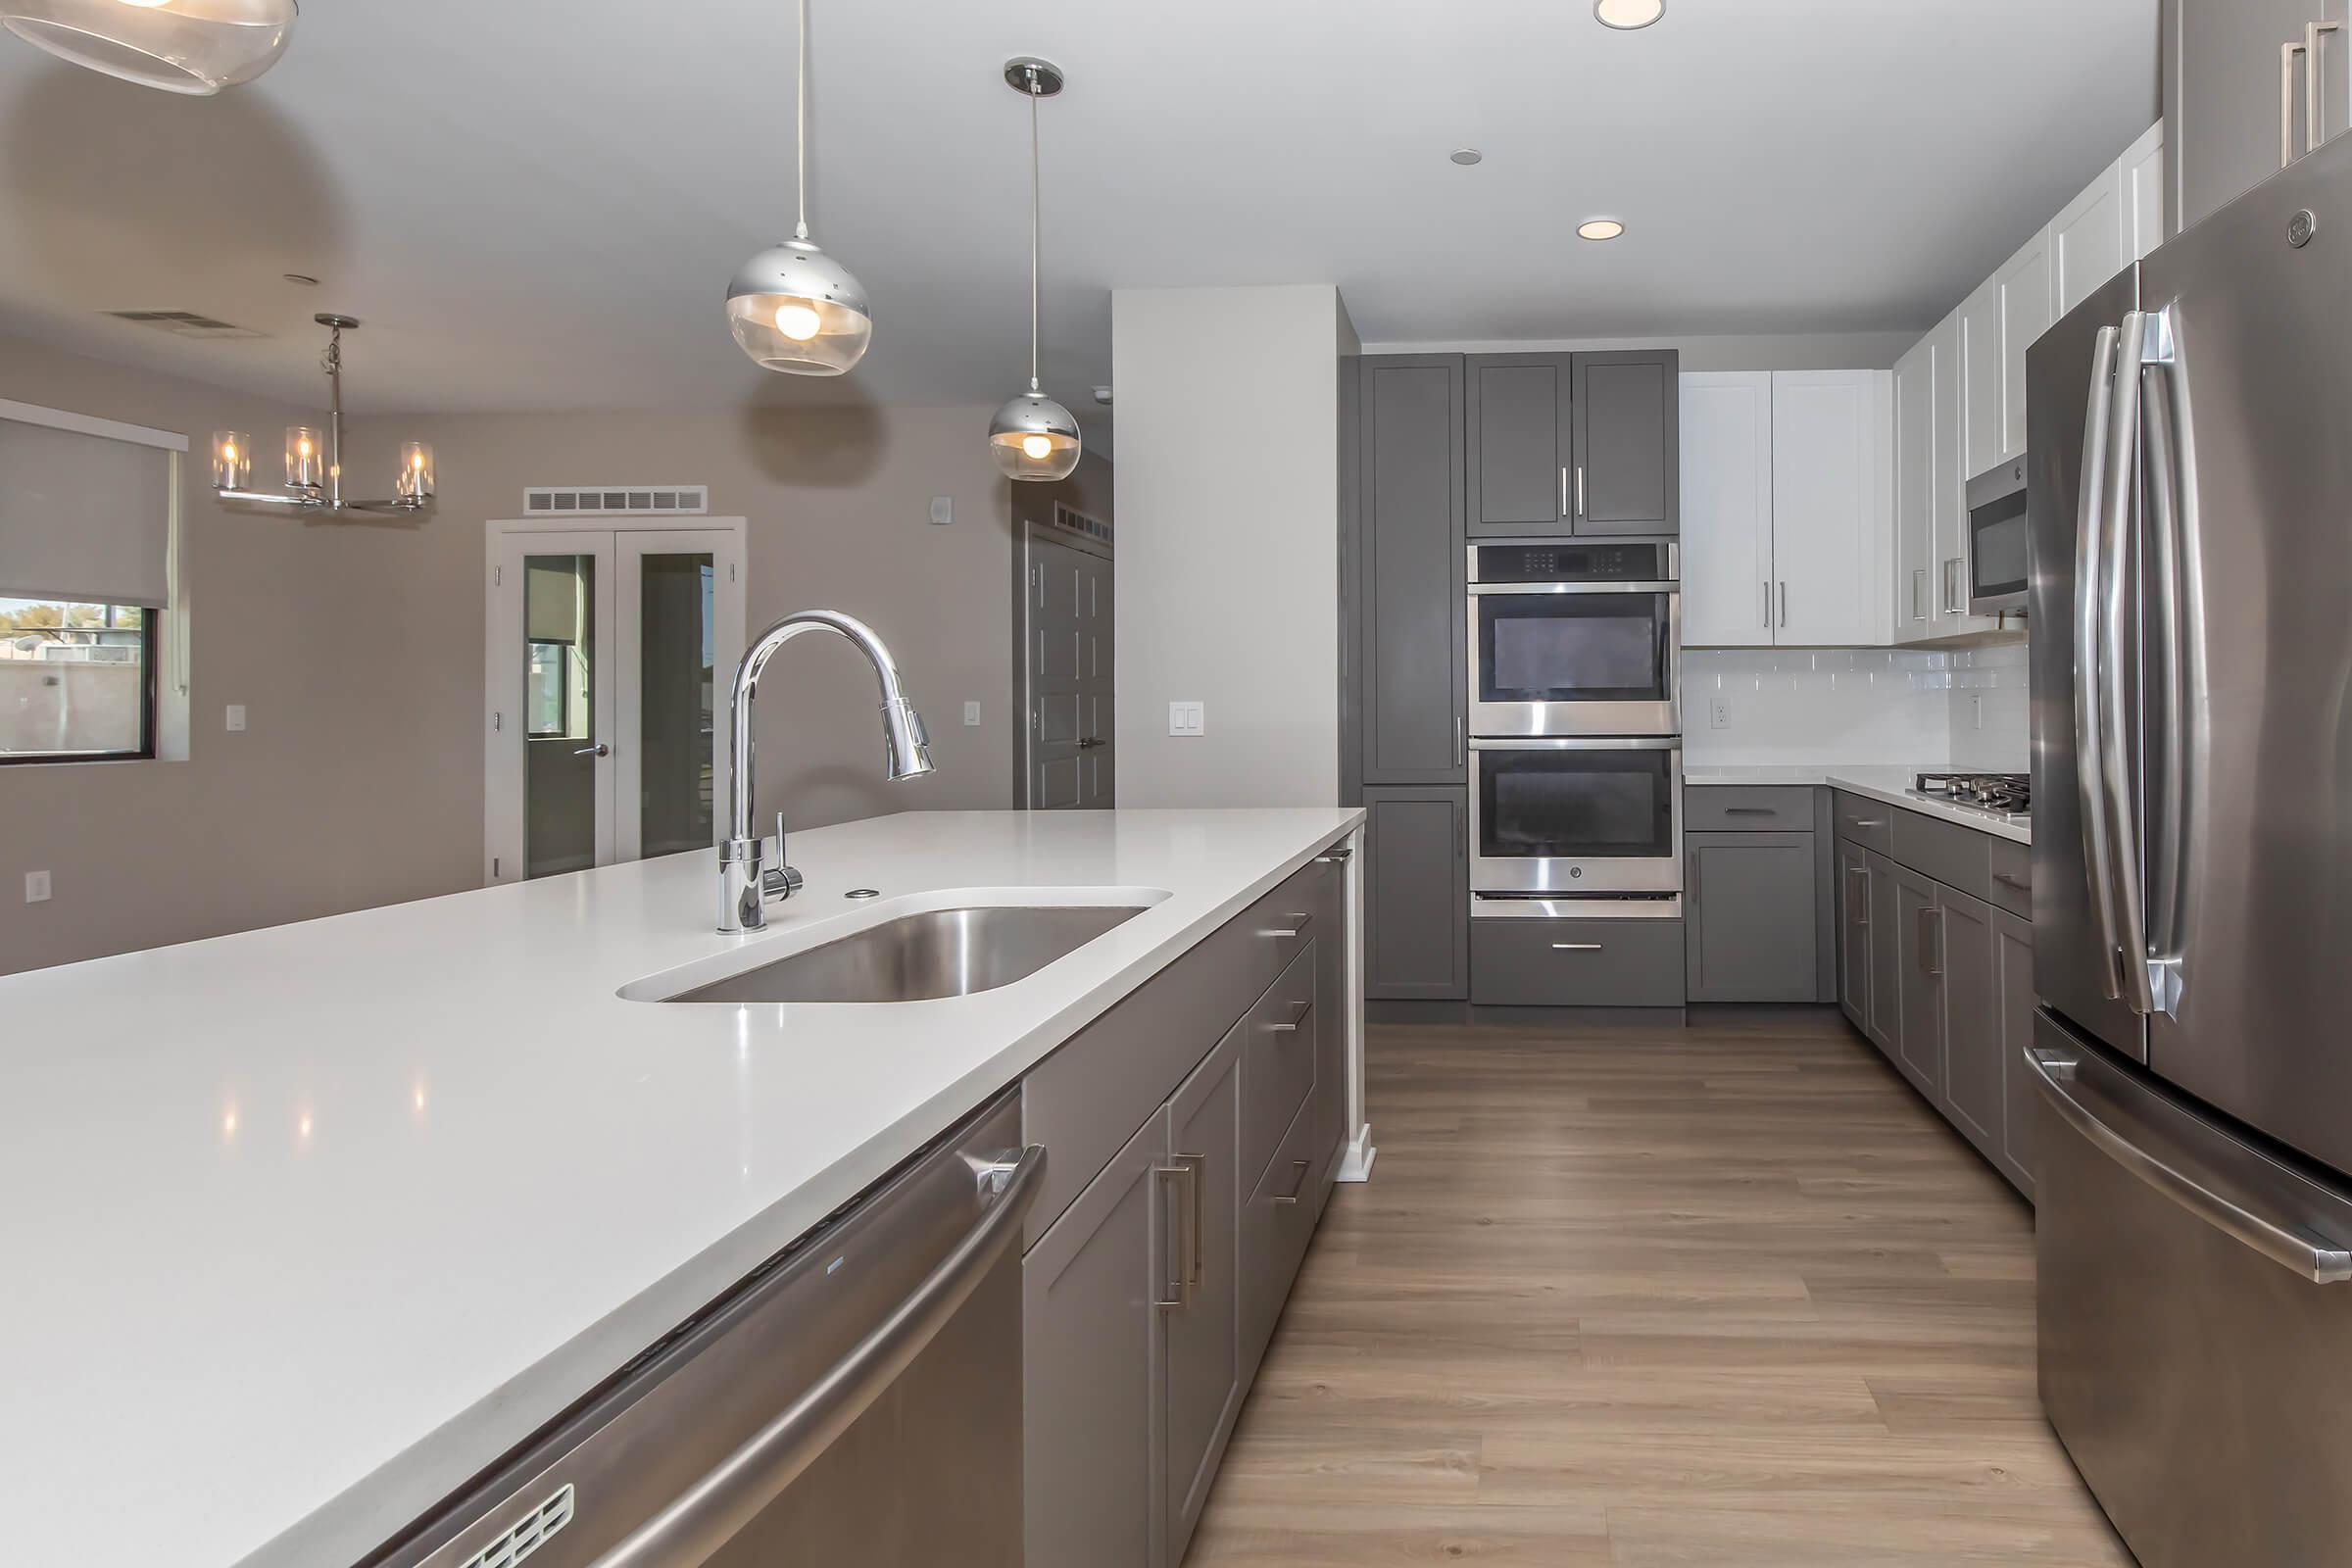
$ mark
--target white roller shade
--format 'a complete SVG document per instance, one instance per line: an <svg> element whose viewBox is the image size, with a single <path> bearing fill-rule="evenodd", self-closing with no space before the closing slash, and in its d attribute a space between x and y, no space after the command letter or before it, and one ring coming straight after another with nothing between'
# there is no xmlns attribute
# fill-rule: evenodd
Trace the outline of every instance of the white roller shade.
<svg viewBox="0 0 2352 1568"><path fill-rule="evenodd" d="M0 416L0 596L162 608L169 607L167 562L173 454L156 445Z"/></svg>

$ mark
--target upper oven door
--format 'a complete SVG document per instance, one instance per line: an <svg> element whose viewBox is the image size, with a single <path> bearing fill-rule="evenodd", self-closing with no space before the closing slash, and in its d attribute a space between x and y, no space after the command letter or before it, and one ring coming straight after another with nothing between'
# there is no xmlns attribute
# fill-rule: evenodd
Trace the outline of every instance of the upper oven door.
<svg viewBox="0 0 2352 1568"><path fill-rule="evenodd" d="M1970 612L1977 615L2026 612L2028 595L2029 532L2024 459L2005 464L1970 481L1967 492L1970 543Z"/></svg>
<svg viewBox="0 0 2352 1568"><path fill-rule="evenodd" d="M1469 801L1473 889L1481 892L1584 894L1681 891L1683 797L1680 742L1672 739L1555 739L1527 741L1486 740L1472 742L1473 781Z"/></svg>
<svg viewBox="0 0 2352 1568"><path fill-rule="evenodd" d="M1600 584L1473 584L1469 593L1470 733L1482 737L1679 734L1679 593L1670 581Z"/></svg>

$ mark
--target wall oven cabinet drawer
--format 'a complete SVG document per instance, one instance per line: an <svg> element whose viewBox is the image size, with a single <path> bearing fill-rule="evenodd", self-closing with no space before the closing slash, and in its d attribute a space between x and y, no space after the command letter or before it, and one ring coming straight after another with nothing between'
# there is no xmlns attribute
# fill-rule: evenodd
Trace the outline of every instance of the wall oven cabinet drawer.
<svg viewBox="0 0 2352 1568"><path fill-rule="evenodd" d="M1989 839L1987 848L1990 883L1989 903L2030 921L2033 916L2033 859L2031 846L2004 839Z"/></svg>
<svg viewBox="0 0 2352 1568"><path fill-rule="evenodd" d="M1472 921L1472 1002L1487 1005L1682 1006L1686 997L1685 924L1680 919L1514 919Z"/></svg>
<svg viewBox="0 0 2352 1568"><path fill-rule="evenodd" d="M1898 808L1886 803L1838 790L1834 796L1835 830L1838 837L1882 854L1890 854L1893 848L1892 823Z"/></svg>
<svg viewBox="0 0 2352 1568"><path fill-rule="evenodd" d="M1812 831L1814 827L1814 789L1808 786L1690 786L1686 787L1686 831Z"/></svg>

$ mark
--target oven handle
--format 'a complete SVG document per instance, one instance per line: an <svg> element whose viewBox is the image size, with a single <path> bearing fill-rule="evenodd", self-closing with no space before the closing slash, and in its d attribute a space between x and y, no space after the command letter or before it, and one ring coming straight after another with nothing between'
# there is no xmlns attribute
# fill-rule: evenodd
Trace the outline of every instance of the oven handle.
<svg viewBox="0 0 2352 1568"><path fill-rule="evenodd" d="M1539 582L1529 583L1480 582L1467 585L1467 592L1473 598L1492 596L1546 596L1623 594L1656 594L1679 595L1679 582L1653 581L1616 582Z"/></svg>
<svg viewBox="0 0 2352 1568"><path fill-rule="evenodd" d="M1024 1149L1009 1177L983 1217L901 1303L800 1397L593 1564L598 1568L697 1568L724 1547L845 1432L938 1335L1020 1234L1022 1220L1037 1194L1048 1159L1043 1145Z"/></svg>

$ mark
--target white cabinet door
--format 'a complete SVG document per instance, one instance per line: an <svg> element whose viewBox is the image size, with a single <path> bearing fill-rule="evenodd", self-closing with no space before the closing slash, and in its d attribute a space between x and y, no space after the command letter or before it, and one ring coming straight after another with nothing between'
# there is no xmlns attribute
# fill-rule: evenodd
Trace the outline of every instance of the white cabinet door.
<svg viewBox="0 0 2352 1568"><path fill-rule="evenodd" d="M1782 646L1863 645L1880 639L1884 628L1874 609L1882 597L1882 548L1886 516L1880 457L1885 441L1884 371L1781 372L1772 377L1772 508L1777 637Z"/></svg>
<svg viewBox="0 0 2352 1568"><path fill-rule="evenodd" d="M1936 635L1931 622L1932 591L1935 399L1937 339L1932 332L1898 360L1893 371L1895 567L1892 639L1899 644Z"/></svg>
<svg viewBox="0 0 2352 1568"><path fill-rule="evenodd" d="M1965 473L1972 476L1996 466L2004 458L2003 376L1998 289L1989 277L1961 308L1963 396L1961 402L1965 423Z"/></svg>
<svg viewBox="0 0 2352 1568"><path fill-rule="evenodd" d="M1966 564L1965 454L1966 416L1962 311L1956 310L1936 329L1936 351L1932 513L1932 526L1931 621L1936 637L1948 637L1980 629L1983 623L1967 617Z"/></svg>
<svg viewBox="0 0 2352 1568"><path fill-rule="evenodd" d="M2121 162L2108 168L2059 213L2050 229L2056 280L2056 316L2065 315L2115 275L2129 259L2128 204Z"/></svg>
<svg viewBox="0 0 2352 1568"><path fill-rule="evenodd" d="M2005 460L2024 454L2026 443L2026 351L2054 321L2055 289L2050 230L2044 229L2026 244L1996 274L1994 281L2000 304L2002 381L2002 437L2000 457Z"/></svg>
<svg viewBox="0 0 2352 1568"><path fill-rule="evenodd" d="M1690 647L1770 646L1774 643L1778 610L1774 580L1774 376L1769 372L1694 372L1680 376L1681 447L1683 643Z"/></svg>
<svg viewBox="0 0 2352 1568"><path fill-rule="evenodd" d="M2122 186L2126 202L2126 233L2128 260L2143 259L2167 239L2164 201L2166 159L2163 124L2160 121L2139 138L2121 160Z"/></svg>

